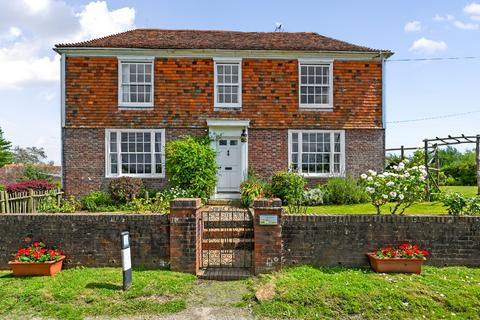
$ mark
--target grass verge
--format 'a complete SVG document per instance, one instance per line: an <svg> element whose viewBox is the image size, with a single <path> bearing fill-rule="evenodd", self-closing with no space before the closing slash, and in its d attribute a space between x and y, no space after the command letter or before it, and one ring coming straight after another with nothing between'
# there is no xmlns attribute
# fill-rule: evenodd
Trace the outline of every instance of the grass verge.
<svg viewBox="0 0 480 320"><path fill-rule="evenodd" d="M378 274L366 269L326 268L317 268L306 266L301 266L284 270L256 281L251 281L252 296L256 287L267 282L274 283L276 287L274 299L262 302L255 302L252 297L253 310L257 315L289 319L321 319L326 318L339 319L472 319L477 318L480 307L480 268L450 267L446 268L424 267L422 275L392 274Z"/></svg>
<svg viewBox="0 0 480 320"><path fill-rule="evenodd" d="M133 285L131 289L125 292L121 291L122 277L121 269L107 268L77 268L65 270L53 277L13 278L10 272L0 272L0 318L16 319L27 318L34 316L51 319L82 319L89 316L104 316L111 317L141 314L141 315L171 313L183 310L186 305L185 296L192 288L195 278L191 275L166 271L147 271L137 270L133 271Z"/></svg>

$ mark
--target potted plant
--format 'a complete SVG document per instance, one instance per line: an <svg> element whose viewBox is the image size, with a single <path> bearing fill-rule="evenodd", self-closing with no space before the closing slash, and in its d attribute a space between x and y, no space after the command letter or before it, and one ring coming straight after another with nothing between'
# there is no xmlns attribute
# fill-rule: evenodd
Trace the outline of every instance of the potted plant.
<svg viewBox="0 0 480 320"><path fill-rule="evenodd" d="M29 246L25 247L18 250L14 261L10 261L9 264L14 276L51 276L61 271L63 261L65 257L59 250L48 248L44 242L34 242Z"/></svg>
<svg viewBox="0 0 480 320"><path fill-rule="evenodd" d="M419 248L418 245L413 245L405 243L396 248L388 247L382 248L375 252L367 253L371 265L375 272L387 273L396 272L421 274L421 268L428 255L428 252Z"/></svg>

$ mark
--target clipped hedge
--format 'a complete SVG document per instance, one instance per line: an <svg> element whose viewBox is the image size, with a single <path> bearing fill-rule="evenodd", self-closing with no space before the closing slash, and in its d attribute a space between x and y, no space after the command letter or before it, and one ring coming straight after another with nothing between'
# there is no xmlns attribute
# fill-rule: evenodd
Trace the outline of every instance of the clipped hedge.
<svg viewBox="0 0 480 320"><path fill-rule="evenodd" d="M46 191L55 189L56 187L54 184L46 180L32 180L28 181L24 181L7 185L6 189L8 193L23 192L28 192L29 190L40 191Z"/></svg>

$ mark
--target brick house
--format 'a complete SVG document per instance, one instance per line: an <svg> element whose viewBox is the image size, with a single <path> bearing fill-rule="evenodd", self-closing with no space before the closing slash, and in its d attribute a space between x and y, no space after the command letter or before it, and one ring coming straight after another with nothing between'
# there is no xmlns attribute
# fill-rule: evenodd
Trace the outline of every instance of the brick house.
<svg viewBox="0 0 480 320"><path fill-rule="evenodd" d="M142 177L148 187L161 187L166 184L164 151L165 143L184 135L212 135L215 139L219 176L215 197L220 198L238 197L239 186L250 168L263 177L291 166L307 177L312 184L333 176L358 175L368 169L383 170L385 140L383 90L384 62L393 52L359 46L308 32L247 32L137 29L122 33L78 43L56 45L55 49L61 56L63 179L66 192L72 195L82 195L95 190L105 189L110 179L121 176Z"/></svg>

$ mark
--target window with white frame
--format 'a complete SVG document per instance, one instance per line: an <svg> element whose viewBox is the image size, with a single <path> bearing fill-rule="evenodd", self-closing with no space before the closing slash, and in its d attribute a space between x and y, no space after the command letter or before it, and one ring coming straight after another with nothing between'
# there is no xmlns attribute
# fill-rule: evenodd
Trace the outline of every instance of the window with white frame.
<svg viewBox="0 0 480 320"><path fill-rule="evenodd" d="M344 131L305 130L289 130L289 162L293 170L307 176L338 176L344 174L345 148L344 135Z"/></svg>
<svg viewBox="0 0 480 320"><path fill-rule="evenodd" d="M119 59L119 105L126 107L153 107L153 60L123 60Z"/></svg>
<svg viewBox="0 0 480 320"><path fill-rule="evenodd" d="M214 107L219 108L241 108L241 60L216 60L214 65L215 91L215 100Z"/></svg>
<svg viewBox="0 0 480 320"><path fill-rule="evenodd" d="M333 106L332 99L333 101L332 82L332 62L299 61L299 69L300 89L299 93L300 107L305 108L322 108L331 109Z"/></svg>
<svg viewBox="0 0 480 320"><path fill-rule="evenodd" d="M106 129L106 167L107 177L129 176L148 177L165 177L164 161L165 129L154 130L132 129Z"/></svg>

